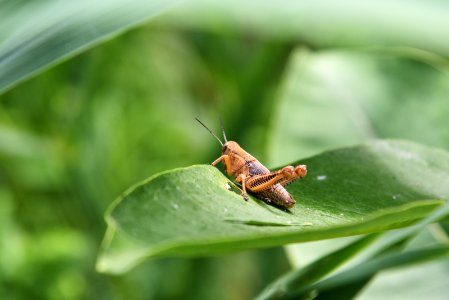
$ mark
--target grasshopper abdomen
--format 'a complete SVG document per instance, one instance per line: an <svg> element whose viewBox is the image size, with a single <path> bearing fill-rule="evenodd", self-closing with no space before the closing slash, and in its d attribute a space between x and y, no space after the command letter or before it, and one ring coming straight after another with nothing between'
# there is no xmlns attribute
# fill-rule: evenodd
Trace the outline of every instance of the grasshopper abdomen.
<svg viewBox="0 0 449 300"><path fill-rule="evenodd" d="M272 203L278 206L285 208L290 208L294 206L296 202L286 189L280 184L279 183L270 187L269 189L256 193L256 196L268 203Z"/></svg>

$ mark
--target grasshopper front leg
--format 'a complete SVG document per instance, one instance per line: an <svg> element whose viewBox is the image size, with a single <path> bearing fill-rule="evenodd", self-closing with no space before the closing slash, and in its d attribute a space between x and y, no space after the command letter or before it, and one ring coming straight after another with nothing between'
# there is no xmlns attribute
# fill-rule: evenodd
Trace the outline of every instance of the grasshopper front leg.
<svg viewBox="0 0 449 300"><path fill-rule="evenodd" d="M285 167L280 170L273 172L264 174L260 174L252 176L246 180L246 188L252 192L257 193L268 189L276 184L280 184L284 186L298 179L302 178L307 175L307 170L305 165L300 165L296 167L290 166Z"/></svg>
<svg viewBox="0 0 449 300"><path fill-rule="evenodd" d="M219 162L223 161L226 169L227 174L230 175L232 174L231 163L230 158L227 154L221 156L211 163L212 166L216 166Z"/></svg>
<svg viewBox="0 0 449 300"><path fill-rule="evenodd" d="M232 175L232 169L230 157L227 155L222 155L213 162L211 164L215 167L219 162L223 161L226 168L226 171L228 175ZM246 202L249 198L248 195L246 191L246 177L244 174L240 174L236 179L236 181L242 185L242 196Z"/></svg>
<svg viewBox="0 0 449 300"><path fill-rule="evenodd" d="M246 175L242 174L240 174L236 179L237 182L240 183L241 183L242 189L242 194L241 194L245 201L247 201L249 199L248 195L246 191Z"/></svg>

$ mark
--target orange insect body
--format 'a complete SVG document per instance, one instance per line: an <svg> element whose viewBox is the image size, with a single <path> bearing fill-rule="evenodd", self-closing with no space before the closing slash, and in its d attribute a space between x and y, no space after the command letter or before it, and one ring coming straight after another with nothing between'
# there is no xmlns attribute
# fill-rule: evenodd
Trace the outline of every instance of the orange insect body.
<svg viewBox="0 0 449 300"><path fill-rule="evenodd" d="M210 129L197 119L198 122L202 125L219 141L222 146L222 155L211 164L215 166L220 162L222 162L228 175L233 176L242 187L242 197L246 200L248 200L247 190L253 193L259 198L268 203L273 203L278 206L285 208L290 208L294 206L295 202L292 197L284 187L288 184L296 180L304 177L307 173L307 169L305 165L299 165L295 167L291 166L285 167L278 171L272 172L258 161L257 159L241 148L235 141L227 141L222 125L223 136L225 141L224 145L221 141Z"/></svg>

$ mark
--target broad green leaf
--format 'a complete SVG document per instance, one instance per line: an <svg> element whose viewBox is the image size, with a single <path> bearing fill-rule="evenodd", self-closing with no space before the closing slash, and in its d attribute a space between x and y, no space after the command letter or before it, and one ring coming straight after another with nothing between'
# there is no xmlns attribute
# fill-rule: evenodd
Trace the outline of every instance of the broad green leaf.
<svg viewBox="0 0 449 300"><path fill-rule="evenodd" d="M159 256L200 255L210 255L245 249L332 238L372 232L404 226L423 217L441 203L438 199L449 199L449 187L446 183L449 177L449 153L408 142L394 141L378 141L366 145L327 152L299 162L307 164L309 172L305 178L289 186L289 190L299 203L289 212L283 211L254 198L247 202L243 201L236 187L213 166L194 166L159 174L132 188L112 205L106 215L108 228L97 264L98 271L114 273L124 272L147 258Z"/></svg>
<svg viewBox="0 0 449 300"><path fill-rule="evenodd" d="M265 299L277 299L296 289L305 285L313 283L319 279L320 279L338 267L374 241L375 241L379 234L373 234L362 237L349 245L327 255L323 258L302 268L288 274L280 278L266 288L256 299L260 300Z"/></svg>
<svg viewBox="0 0 449 300"><path fill-rule="evenodd" d="M180 0L160 0L154 1L136 0L126 1L122 0L96 1L87 0L67 1L51 1L0 1L0 92L19 82L28 78L38 72L87 49L151 18L176 4Z"/></svg>
<svg viewBox="0 0 449 300"><path fill-rule="evenodd" d="M363 289L359 295L359 299L390 299L394 300L405 299L443 299L447 298L447 294L449 283L449 260L448 257L418 265L411 265L384 271L376 275L374 279L369 283L367 287Z"/></svg>
<svg viewBox="0 0 449 300"><path fill-rule="evenodd" d="M449 129L446 118L449 113L447 98L449 91L449 72L442 72L426 64L403 58L375 53L365 53L350 51L332 51L312 52L299 48L292 54L278 98L279 106L273 117L272 137L269 145L270 165L281 165L301 155L314 155L322 151L361 143L374 138L396 138L410 140L442 148L449 149Z"/></svg>
<svg viewBox="0 0 449 300"><path fill-rule="evenodd" d="M361 292L357 296L364 299L378 299L387 297L390 299L419 298L444 299L447 293L447 287L449 283L449 259L443 259L430 262L424 264L414 265L379 272L375 276ZM449 245L449 240L438 222L428 226L407 243L403 251L418 250L424 247L442 245ZM426 273L426 277L421 275Z"/></svg>
<svg viewBox="0 0 449 300"><path fill-rule="evenodd" d="M435 0L426 1L384 0L373 1L341 0L335 1L331 0L297 1L292 0L266 1L249 0L244 2L240 1L200 0L189 2L185 5L171 11L168 15L170 22L185 26L222 32L226 29L237 30L242 30L276 39L300 40L316 47L323 47L347 45L362 45L411 46L449 56L449 46L443 42L449 38L449 34L446 29L449 25L449 4L443 1Z"/></svg>
<svg viewBox="0 0 449 300"><path fill-rule="evenodd" d="M271 166L286 163L301 155L312 155L328 149L361 143L374 138L401 138L443 148L449 149L449 129L446 118L449 113L447 98L449 91L449 72L441 64L430 65L427 58L419 56L416 51L404 51L395 53L361 52L338 50L312 52L298 47L292 54L284 80L278 94L279 106L273 117L272 137L268 146ZM304 263L306 258L312 260L341 241L319 241L308 245L292 245L288 247L289 258L297 267ZM316 251L317 247L322 250Z"/></svg>
<svg viewBox="0 0 449 300"><path fill-rule="evenodd" d="M363 237L343 248L326 255L305 267L306 268L300 268L278 279L259 295L258 299L296 299L300 294L303 298L311 291L317 291L313 288L323 285L325 290L328 285L315 282L326 275L336 267L349 260L354 260L354 255L363 256L358 260L362 262L353 267L349 267L326 280L323 282L338 282L341 284L348 284L369 278L376 272L396 265L397 260L393 259L386 263L373 263L373 261L379 262L379 258L383 259L387 250L412 237L419 232L426 226L432 223L440 220L449 214L449 203L442 207L418 223L407 228L387 233L383 235L370 235ZM410 261L407 261L406 256L397 256L404 260L399 264L408 264L414 262L415 257L409 257ZM448 251L443 251L435 256L446 255ZM413 249L407 251L415 251L419 252L422 249ZM432 245L438 248L443 245ZM447 244L442 248L446 249L449 245ZM332 287L339 287L335 283Z"/></svg>
<svg viewBox="0 0 449 300"><path fill-rule="evenodd" d="M254 0L242 2L236 1L198 0L191 1L169 0L146 1L142 0L113 0L107 1L95 0L61 1L52 0L48 1L0 1L0 93L14 85L55 64L87 49L149 19L182 1L181 6L171 10L165 19L169 23L185 27L206 30L221 31L228 29L247 32L287 40L301 40L317 47L323 47L347 45L380 46L408 46L422 49L445 56L449 56L449 47L445 42L449 37L446 29L449 25L448 4L439 1L413 2L402 0L393 2L386 0L364 3L355 0L325 1L293 1L289 0L260 2Z"/></svg>
<svg viewBox="0 0 449 300"><path fill-rule="evenodd" d="M379 271L385 269L389 269L407 266L436 259L440 259L449 256L449 245L439 245L418 250L396 253L383 256L368 261L342 273L324 280L315 284L311 285L306 288L295 293L291 293L285 297L275 298L278 299L302 299L308 295L313 291L317 294L317 291L322 292L337 287L361 281L372 276Z"/></svg>
<svg viewBox="0 0 449 300"><path fill-rule="evenodd" d="M289 245L285 247L286 253L290 263L293 269L301 268L312 263L317 260L317 259L347 246L361 237L355 236L350 236L346 237L332 239L322 240L305 243Z"/></svg>

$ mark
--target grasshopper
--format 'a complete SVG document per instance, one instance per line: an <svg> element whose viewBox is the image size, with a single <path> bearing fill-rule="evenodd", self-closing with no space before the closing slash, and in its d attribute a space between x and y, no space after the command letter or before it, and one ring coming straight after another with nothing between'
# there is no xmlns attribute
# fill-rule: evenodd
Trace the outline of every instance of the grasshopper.
<svg viewBox="0 0 449 300"><path fill-rule="evenodd" d="M295 201L284 187L296 180L304 177L307 173L306 165L299 165L295 167L291 166L287 166L277 171L272 172L254 157L240 147L238 143L234 141L228 141L224 129L223 122L221 122L221 127L224 140L224 144L203 122L196 118L197 121L204 127L218 140L222 147L222 155L211 163L215 167L218 163L222 162L228 176L233 176L237 183L241 185L242 191L241 195L244 200L249 200L247 189L257 197L269 204L274 204L282 208L288 209L295 205Z"/></svg>

